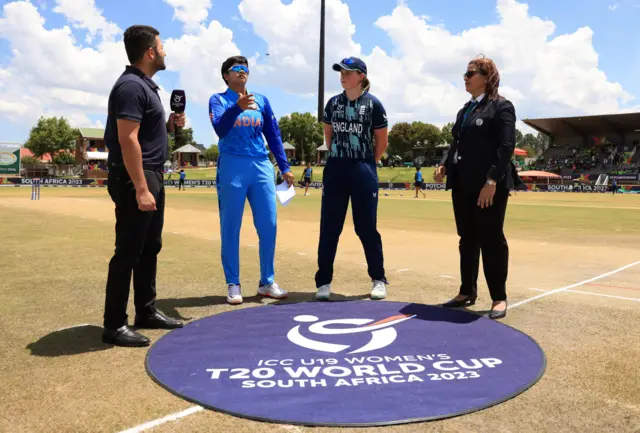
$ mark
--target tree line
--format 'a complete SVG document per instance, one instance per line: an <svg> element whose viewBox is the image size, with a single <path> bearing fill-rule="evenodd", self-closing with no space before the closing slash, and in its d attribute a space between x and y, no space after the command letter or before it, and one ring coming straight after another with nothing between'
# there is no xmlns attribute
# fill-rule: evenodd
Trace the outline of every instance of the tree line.
<svg viewBox="0 0 640 433"><path fill-rule="evenodd" d="M414 158L414 151L418 150L422 154L429 153L439 146L452 144L452 122L446 124L441 127L420 121L400 122L393 125L389 132L389 145L385 157L396 156L405 160ZM41 117L31 130L25 147L32 151L37 160L47 153L53 156L53 164L68 164L74 161L73 153L76 145L76 139L80 137L79 129L71 127L67 119L63 117ZM316 149L322 145L324 140L323 124L317 122L314 114L296 112L278 119L283 142L288 142L296 147L296 158L300 161L309 159L315 161ZM548 137L540 133L534 134L530 133L524 134L516 129L516 146L528 151L530 158L549 147ZM202 148L194 139L192 128L182 128L182 145L188 144ZM213 144L204 150L204 160L215 161L219 153L218 146ZM169 149L170 155L176 148L174 133L169 135Z"/></svg>
<svg viewBox="0 0 640 433"><path fill-rule="evenodd" d="M387 156L398 156L404 159L413 158L414 148L423 153L428 152L441 145L451 145L453 141L452 129L454 124L450 122L440 127L432 124L419 121L412 122L400 122L393 125L389 132L389 145L387 151ZM305 160L307 155L315 156L316 149L323 144L324 136L322 124L318 123L315 116L310 113L293 113L290 115L282 117L279 121L280 128L283 141L289 142L296 147L296 154L298 159ZM549 141L546 135L539 133L535 135L531 133L524 134L516 128L516 146L528 151L531 158L549 146Z"/></svg>

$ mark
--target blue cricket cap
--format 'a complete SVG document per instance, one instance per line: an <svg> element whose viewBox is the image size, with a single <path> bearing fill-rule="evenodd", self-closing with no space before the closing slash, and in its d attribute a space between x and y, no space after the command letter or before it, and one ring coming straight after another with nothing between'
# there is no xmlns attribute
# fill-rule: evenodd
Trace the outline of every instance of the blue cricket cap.
<svg viewBox="0 0 640 433"><path fill-rule="evenodd" d="M333 71L339 71L343 69L346 70L355 70L367 74L367 67L364 61L356 57L351 57L341 60L340 62L333 65Z"/></svg>

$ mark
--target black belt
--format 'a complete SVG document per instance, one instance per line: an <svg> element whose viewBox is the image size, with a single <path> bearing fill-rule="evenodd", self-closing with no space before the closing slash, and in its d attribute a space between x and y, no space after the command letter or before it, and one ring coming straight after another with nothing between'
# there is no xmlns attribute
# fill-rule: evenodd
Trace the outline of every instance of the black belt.
<svg viewBox="0 0 640 433"><path fill-rule="evenodd" d="M142 168L143 166L143 170L148 171L160 172L164 172L164 170L163 165L159 165L145 164L143 163ZM110 162L109 164L108 162L108 167L111 171L111 169L120 170L126 170L125 164L121 163Z"/></svg>

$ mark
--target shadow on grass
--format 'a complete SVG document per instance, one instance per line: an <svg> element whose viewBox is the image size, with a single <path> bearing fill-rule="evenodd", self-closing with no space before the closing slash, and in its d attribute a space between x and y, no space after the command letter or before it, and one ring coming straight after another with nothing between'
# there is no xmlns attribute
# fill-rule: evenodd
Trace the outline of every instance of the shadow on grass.
<svg viewBox="0 0 640 433"><path fill-rule="evenodd" d="M52 332L27 345L26 349L30 350L32 356L50 357L70 356L107 350L115 346L101 342L103 328L95 325L81 325ZM202 307L218 305L226 305L226 296L207 296L203 297L178 298L158 299L155 306L169 316L182 320L192 320L193 318L184 317L179 313L178 308ZM269 300L257 295L244 298L244 304L267 305L279 305L310 301L317 302L313 292L290 292L288 298L281 300ZM335 293L331 296L331 301L343 301L367 299L370 295L366 294L355 296L346 296Z"/></svg>
<svg viewBox="0 0 640 433"><path fill-rule="evenodd" d="M31 356L48 357L70 356L106 350L115 346L103 343L101 339L103 328L93 325L83 325L51 332L25 347L31 351ZM438 306L431 306L419 304L410 304L401 309L401 313L415 315L417 319L431 321L446 321L456 323L468 323L474 321L487 314L491 310L475 311L464 308L458 309L432 308ZM183 317L177 309L182 308L202 307L218 305L226 305L226 296L206 296L200 297L160 299L156 302L157 307L168 315L181 320L191 320L195 318ZM244 297L244 304L267 305L282 305L303 302L317 302L313 292L290 292L288 298L280 300L271 300L258 296ZM362 300L369 299L369 294L347 296L336 293L332 293L330 302ZM461 312L472 313L474 314L460 314Z"/></svg>
<svg viewBox="0 0 640 433"><path fill-rule="evenodd" d="M490 310L473 310L466 308L445 308L440 305L412 304L404 306L400 311L402 314L415 315L418 320L447 322L461 324L474 322L482 317L486 317Z"/></svg>
<svg viewBox="0 0 640 433"><path fill-rule="evenodd" d="M69 328L52 332L42 337L35 342L29 344L25 347L30 350L32 356L51 357L68 356L101 351L109 349L113 347L113 345L102 343L101 339L103 328L92 325L82 325L75 327Z"/></svg>
<svg viewBox="0 0 640 433"><path fill-rule="evenodd" d="M177 310L180 308L186 308L203 307L219 305L227 305L226 296L206 296L202 297L175 298L161 299L157 299L156 304L157 308L169 316L182 320L192 320L192 317L185 317ZM277 305L290 304L302 302L319 302L315 300L315 292L289 292L289 296L281 300L273 300L256 295L252 296L243 297L243 305L251 304L260 305ZM331 293L331 301L340 301L361 300L369 298L369 294L358 295L354 296L345 296L338 293Z"/></svg>

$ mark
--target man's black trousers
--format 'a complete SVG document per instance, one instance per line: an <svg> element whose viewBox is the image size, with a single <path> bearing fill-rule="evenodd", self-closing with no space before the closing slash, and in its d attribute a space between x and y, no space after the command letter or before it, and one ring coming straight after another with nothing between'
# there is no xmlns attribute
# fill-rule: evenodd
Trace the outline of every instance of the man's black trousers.
<svg viewBox="0 0 640 433"><path fill-rule="evenodd" d="M140 211L137 204L135 188L124 167L120 168L113 167L109 170L108 181L108 191L115 205L116 224L115 229L115 252L109 264L106 292L104 319L104 328L116 329L128 323L126 313L132 275L133 273L134 302L136 314L147 314L155 311L157 260L157 256L162 247L162 234L164 219L165 194L162 170L145 170L144 173L149 190L156 200L156 210L147 212Z"/></svg>
<svg viewBox="0 0 640 433"><path fill-rule="evenodd" d="M363 246L368 267L368 273L372 280L386 281L383 260L382 240L377 228L378 178L375 164L371 161L329 158L323 172L323 191L321 213L320 233L318 251L318 270L315 277L316 287L331 283L333 277L334 263L339 240L343 227L350 199L355 232L359 237Z"/></svg>
<svg viewBox="0 0 640 433"><path fill-rule="evenodd" d="M460 294L475 297L477 293L477 282L479 267L480 253L482 252L483 269L492 300L497 301L506 300L506 284L508 269L509 249L503 230L505 216L509 192L506 188L497 187L492 206L482 209L477 204L480 189L467 189L463 186L459 186L452 189L452 196L457 232L460 237L459 245L461 281Z"/></svg>

